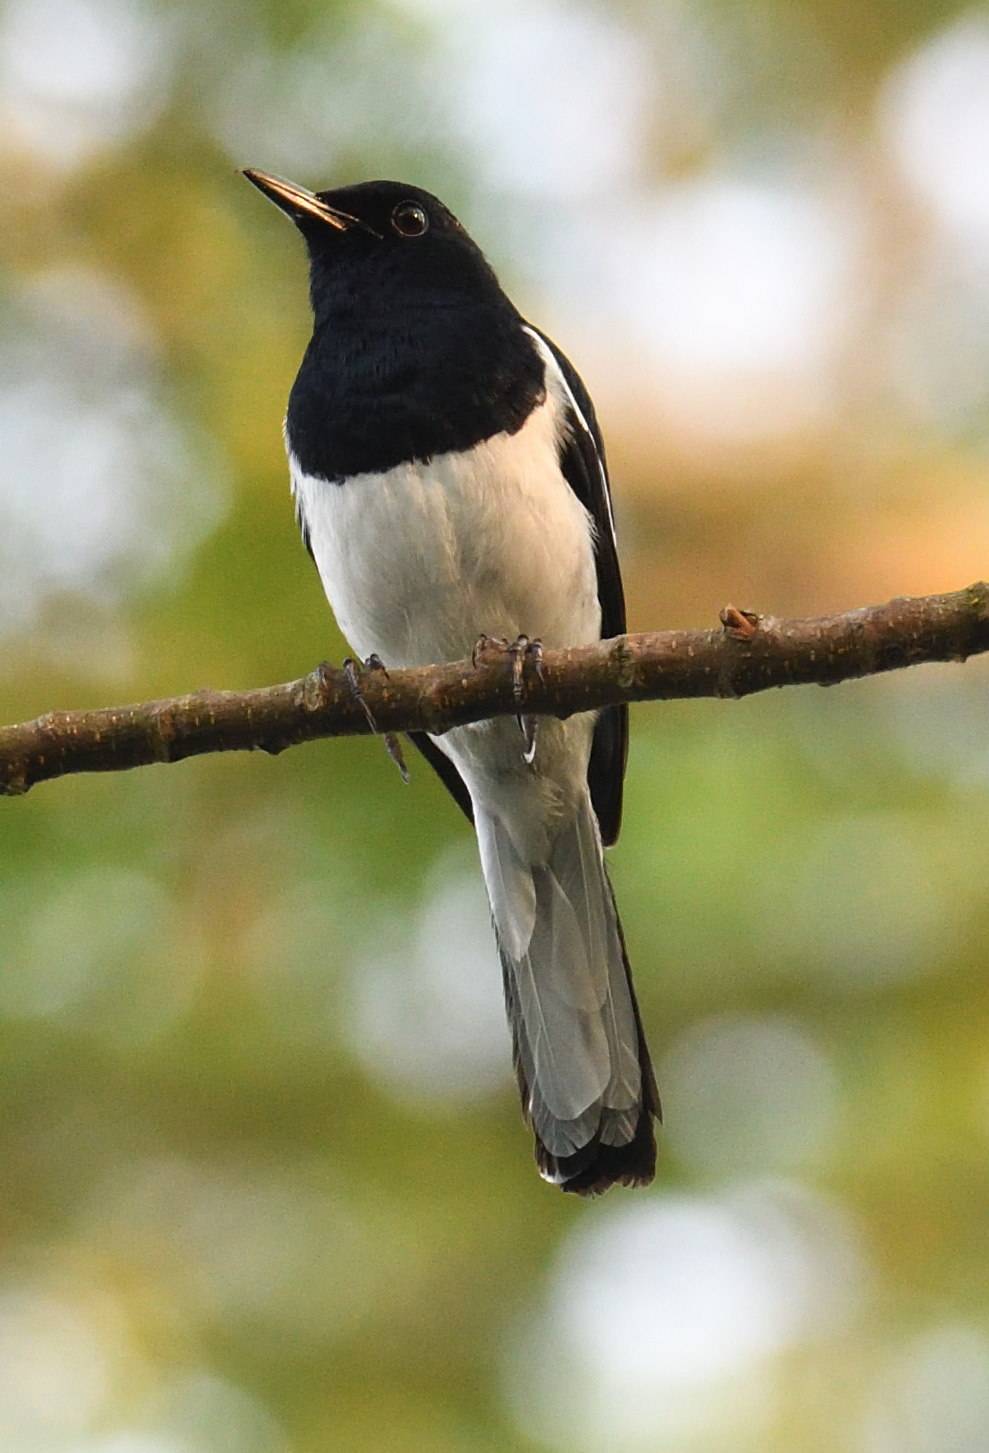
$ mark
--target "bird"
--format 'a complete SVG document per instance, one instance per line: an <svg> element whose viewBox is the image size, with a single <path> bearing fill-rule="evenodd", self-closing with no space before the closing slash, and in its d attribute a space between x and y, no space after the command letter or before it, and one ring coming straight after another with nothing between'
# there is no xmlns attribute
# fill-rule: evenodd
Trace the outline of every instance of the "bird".
<svg viewBox="0 0 989 1453"><path fill-rule="evenodd" d="M478 245L440 199L416 185L379 179L315 192L259 169L244 168L245 177L294 222L307 247L313 331L289 395L284 434L298 525L338 624L360 661L386 669L464 659L480 644L511 652L515 677L539 666L540 649L576 646L623 633L627 624L604 446L592 402L579 375L559 347L514 307ZM594 1196L616 1184L644 1186L654 1178L660 1104L603 849L619 836L628 734L626 705L559 719L500 718L411 738L475 829L500 962L519 1091L541 1177L568 1192Z"/></svg>

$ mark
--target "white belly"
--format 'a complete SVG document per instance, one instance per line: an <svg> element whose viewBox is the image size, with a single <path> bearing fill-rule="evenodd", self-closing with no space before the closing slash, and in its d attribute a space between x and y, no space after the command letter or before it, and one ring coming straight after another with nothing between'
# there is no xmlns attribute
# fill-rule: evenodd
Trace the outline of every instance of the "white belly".
<svg viewBox="0 0 989 1453"><path fill-rule="evenodd" d="M375 652L390 666L425 664L465 657L482 633L511 639L523 632L552 646L584 643L600 636L600 617L590 517L561 474L557 458L562 399L552 385L545 400L516 435L500 434L469 451L440 454L427 463L403 464L383 473L359 475L339 486L305 475L290 455L293 486L326 594L343 633L361 658Z"/></svg>

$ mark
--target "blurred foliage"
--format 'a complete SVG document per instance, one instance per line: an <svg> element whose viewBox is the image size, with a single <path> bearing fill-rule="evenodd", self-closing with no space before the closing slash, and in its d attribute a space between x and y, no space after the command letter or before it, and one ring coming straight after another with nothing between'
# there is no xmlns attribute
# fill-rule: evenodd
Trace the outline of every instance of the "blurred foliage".
<svg viewBox="0 0 989 1453"><path fill-rule="evenodd" d="M423 765L406 791L377 744L352 741L57 783L0 806L0 1445L9 1453L312 1453L320 1450L659 1449L982 1453L988 1417L989 1048L986 667L970 666L731 703L674 703L635 711L625 833L611 860L669 1122L652 1191L577 1205L538 1182L518 1115L472 838ZM945 1L564 5L329 4L139 5L136 0L20 0L0 11L0 169L9 221L0 236L5 528L0 546L0 714L9 721L47 709L286 679L345 651L294 531L280 437L281 409L309 328L301 247L234 169L267 165L315 185L393 173L433 187L457 208L523 306L559 335L595 394L610 446L634 626L703 625L726 599L783 615L959 586L985 571L989 356L972 323L989 315L983 217L903 160L900 130L923 162L925 76L989 77L984 19ZM818 243L840 249L841 265L800 272Z"/></svg>

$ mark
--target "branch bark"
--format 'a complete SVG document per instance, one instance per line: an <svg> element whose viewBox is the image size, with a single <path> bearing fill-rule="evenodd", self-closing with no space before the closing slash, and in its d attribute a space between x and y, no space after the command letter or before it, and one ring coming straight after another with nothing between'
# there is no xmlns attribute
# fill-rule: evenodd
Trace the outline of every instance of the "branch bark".
<svg viewBox="0 0 989 1453"><path fill-rule="evenodd" d="M455 726L518 711L506 654L487 649L478 660L362 675L363 705L345 672L323 666L297 681L246 691L201 691L180 697L88 711L54 712L25 723L0 728L0 795L22 795L36 783L70 773L117 770L217 751L259 749L272 753L315 738L370 733L369 713L379 733L424 730L437 735ZM825 685L927 662L955 660L989 650L989 584L982 582L952 593L890 602L817 619L784 621L725 607L718 630L645 632L569 649L545 652L541 674L527 670L523 694L524 713L564 716L621 702L698 697L741 697L773 687L801 684Z"/></svg>

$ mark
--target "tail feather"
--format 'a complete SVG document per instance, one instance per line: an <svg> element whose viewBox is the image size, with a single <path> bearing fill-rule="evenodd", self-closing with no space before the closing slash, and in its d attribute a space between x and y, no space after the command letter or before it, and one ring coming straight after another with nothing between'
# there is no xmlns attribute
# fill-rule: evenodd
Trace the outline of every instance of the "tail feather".
<svg viewBox="0 0 989 1453"><path fill-rule="evenodd" d="M604 1096L604 1104L610 1112L626 1111L624 1120L629 1137L634 1133L635 1111L641 1099L641 1074L639 1050L640 1029L628 985L629 971L614 898L606 872L596 819L590 809L578 815L573 832L561 835L552 870L561 874L563 891L577 907L584 920L589 963L603 965L604 1013L606 1034L611 1051L611 1074Z"/></svg>
<svg viewBox="0 0 989 1453"><path fill-rule="evenodd" d="M574 819L557 830L545 863L526 864L504 823L483 812L477 818L479 842L502 964L515 1065L525 1115L535 1134L537 1163L543 1176L569 1190L592 1195L615 1183L646 1184L654 1174L655 1148L652 1119L659 1112L658 1099L631 982L624 942L591 805L587 798Z"/></svg>

